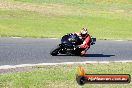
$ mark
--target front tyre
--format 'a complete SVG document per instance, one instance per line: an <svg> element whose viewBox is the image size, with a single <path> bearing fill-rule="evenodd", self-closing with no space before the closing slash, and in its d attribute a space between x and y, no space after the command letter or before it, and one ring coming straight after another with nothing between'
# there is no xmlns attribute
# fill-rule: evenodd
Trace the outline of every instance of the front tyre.
<svg viewBox="0 0 132 88"><path fill-rule="evenodd" d="M53 56L57 56L58 53L59 55L59 50L61 49L59 45L57 46L53 49L50 51L50 54Z"/></svg>

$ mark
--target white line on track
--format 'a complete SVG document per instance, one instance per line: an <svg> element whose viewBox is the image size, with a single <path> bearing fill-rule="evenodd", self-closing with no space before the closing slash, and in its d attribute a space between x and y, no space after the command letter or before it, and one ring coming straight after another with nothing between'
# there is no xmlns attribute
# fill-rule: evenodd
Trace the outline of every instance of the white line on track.
<svg viewBox="0 0 132 88"><path fill-rule="evenodd" d="M121 61L113 61L115 62L119 62L123 63L132 62L132 60L123 60Z"/></svg>
<svg viewBox="0 0 132 88"><path fill-rule="evenodd" d="M91 61L77 62L69 62L55 63L46 63L32 64L27 64L13 65L6 65L0 66L0 70L5 69L19 68L26 67L38 66L51 65L62 65L75 64L82 64L95 63L103 63L107 64L111 62L119 62L123 63L132 62L132 60L127 60L123 61Z"/></svg>
<svg viewBox="0 0 132 88"><path fill-rule="evenodd" d="M127 41L125 40L113 40L116 41Z"/></svg>
<svg viewBox="0 0 132 88"><path fill-rule="evenodd" d="M21 37L10 37L13 38L23 38Z"/></svg>

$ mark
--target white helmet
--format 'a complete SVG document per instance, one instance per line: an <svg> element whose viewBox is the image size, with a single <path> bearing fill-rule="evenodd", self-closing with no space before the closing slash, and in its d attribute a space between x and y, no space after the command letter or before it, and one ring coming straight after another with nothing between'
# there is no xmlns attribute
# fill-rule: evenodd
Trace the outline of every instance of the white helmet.
<svg viewBox="0 0 132 88"><path fill-rule="evenodd" d="M86 36L88 33L87 29L86 28L82 28L80 32L82 36Z"/></svg>

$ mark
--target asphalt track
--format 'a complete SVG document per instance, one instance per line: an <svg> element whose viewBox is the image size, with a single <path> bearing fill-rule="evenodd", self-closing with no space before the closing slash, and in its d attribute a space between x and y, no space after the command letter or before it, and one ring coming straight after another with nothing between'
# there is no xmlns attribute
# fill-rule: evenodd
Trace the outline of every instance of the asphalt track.
<svg viewBox="0 0 132 88"><path fill-rule="evenodd" d="M49 54L50 50L58 44L59 44L60 40L61 39L57 39L39 38L0 38L0 66L5 65L12 65L29 64L47 63L53 63L70 62L75 62L92 61L115 61L128 60L132 60L132 41L124 41L106 40L97 40L96 44L89 49L87 53L88 53L85 57L75 56L68 56L64 55L56 56L52 56Z"/></svg>

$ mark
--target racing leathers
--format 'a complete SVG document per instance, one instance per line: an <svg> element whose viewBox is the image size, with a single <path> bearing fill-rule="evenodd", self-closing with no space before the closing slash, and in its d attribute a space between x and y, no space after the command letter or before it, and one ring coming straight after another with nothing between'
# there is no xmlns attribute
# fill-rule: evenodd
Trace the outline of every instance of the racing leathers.
<svg viewBox="0 0 132 88"><path fill-rule="evenodd" d="M81 33L80 32L76 32L72 34L77 34L82 41L83 42L79 45L78 46L78 47L81 51L81 53L79 54L84 55L89 48L90 48L91 38L89 34L84 35L86 36L81 35Z"/></svg>

